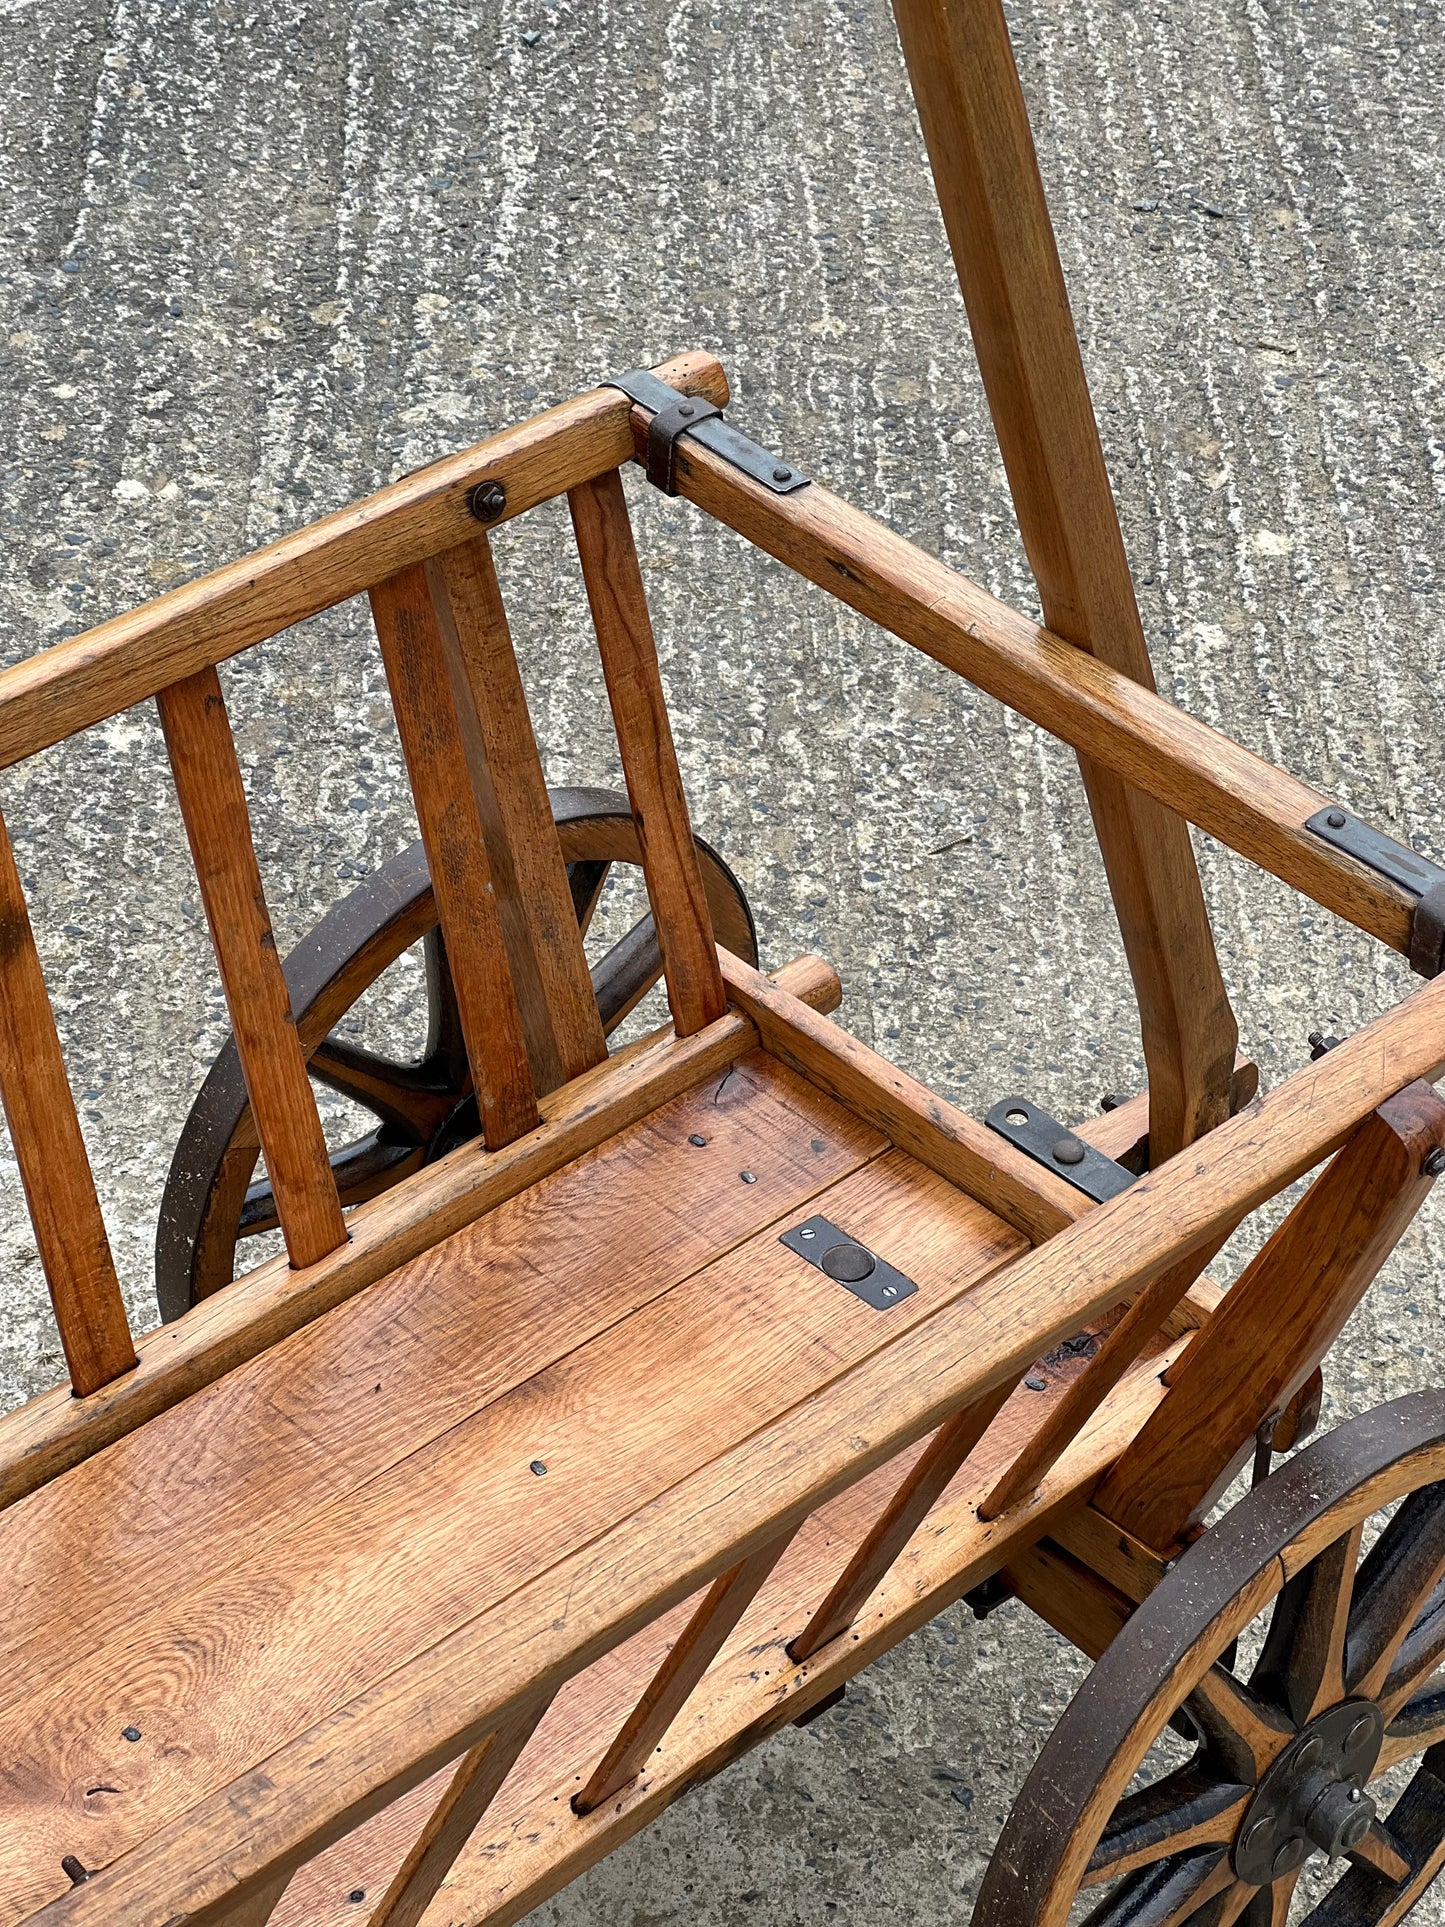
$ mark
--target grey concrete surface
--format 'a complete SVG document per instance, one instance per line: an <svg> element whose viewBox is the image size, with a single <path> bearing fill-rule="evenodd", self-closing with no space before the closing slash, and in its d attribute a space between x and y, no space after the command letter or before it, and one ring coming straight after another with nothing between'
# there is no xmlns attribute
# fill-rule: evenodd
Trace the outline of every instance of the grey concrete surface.
<svg viewBox="0 0 1445 1927"><path fill-rule="evenodd" d="M1026 608L1033 604L884 4L530 0L0 0L2 653L11 662L620 368L704 344L733 372L737 419L842 492ZM1018 0L1011 19L1161 686L1194 711L1442 858L1441 745L1442 44L1438 7L1398 0ZM814 946L840 965L852 1027L974 1111L1018 1088L1073 1116L1141 1076L1127 983L1075 770L1058 747L674 504L636 492L639 532L695 816L748 880L770 962ZM1013 1792L1081 1670L1062 1643L1011 1607L980 1628L954 1611L856 1683L845 1709L762 1748L540 1912L547 1923L876 1923L961 1917ZM169 1152L225 1021L153 715L130 713L0 780L131 1307L152 1322L149 1249ZM343 607L226 670L276 925L287 943L414 832L378 662L361 610ZM1301 1063L1309 1029L1354 1027L1407 990L1400 962L1202 839L1199 854L1245 1041L1271 1081ZM617 777L564 517L544 509L497 542L552 780ZM1428 1206L1328 1367L1332 1417L1440 1378L1445 1351L1435 1207ZM7 1144L0 1162L0 1392L12 1402L59 1377L58 1350ZM414 978L381 1004L372 1028L403 1031Z"/></svg>

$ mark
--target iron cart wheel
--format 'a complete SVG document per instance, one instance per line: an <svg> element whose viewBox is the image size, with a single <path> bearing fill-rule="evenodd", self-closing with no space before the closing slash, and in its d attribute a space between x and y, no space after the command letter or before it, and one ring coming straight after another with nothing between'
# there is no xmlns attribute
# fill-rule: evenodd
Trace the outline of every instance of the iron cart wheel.
<svg viewBox="0 0 1445 1927"><path fill-rule="evenodd" d="M974 1927L1062 1927L1082 1889L1100 1888L1087 1927L1283 1927L1303 1875L1309 1927L1394 1927L1445 1863L1445 1601L1445 1392L1434 1390L1396 1400L1318 1440L1264 1481L1190 1548L1125 1623L1058 1723L1012 1809L981 1888ZM1192 1757L1141 1788L1129 1789L1148 1751L1169 1724L1191 1735ZM1264 1631L1258 1657L1248 1671L1230 1649L1256 1618ZM1413 1760L1414 1772L1397 1794L1382 1776ZM1371 1546L1369 1522L1386 1507L1394 1510Z"/></svg>
<svg viewBox="0 0 1445 1927"><path fill-rule="evenodd" d="M358 1103L377 1118L376 1128L331 1156L344 1207L375 1196L480 1131L460 1024L422 845L418 840L336 905L287 957L284 974L312 1078ZM237 1243L277 1227L274 1199L269 1183L252 1181L260 1153L234 1040L228 1037L204 1081L179 1138L162 1200L156 1243L156 1284L161 1315L169 1321L232 1280ZM580 928L587 930L614 865L641 862L636 831L626 798L605 790L561 789L550 793ZM368 988L419 939L425 946L428 1036L421 1060L409 1064L372 1053L336 1034L334 1028ZM634 925L593 968L592 977L604 1029L609 1035L660 978L662 962L650 913ZM717 941L752 963L757 962L756 930L742 886L715 850L696 839Z"/></svg>

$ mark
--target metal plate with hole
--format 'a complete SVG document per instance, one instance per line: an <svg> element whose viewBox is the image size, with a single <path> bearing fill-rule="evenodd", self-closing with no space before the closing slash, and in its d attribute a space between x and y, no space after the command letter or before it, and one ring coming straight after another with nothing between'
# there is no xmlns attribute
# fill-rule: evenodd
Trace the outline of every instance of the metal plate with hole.
<svg viewBox="0 0 1445 1927"><path fill-rule="evenodd" d="M1135 1175L1088 1144L1041 1107L1019 1097L1009 1097L994 1105L986 1115L986 1125L1096 1201L1102 1202L1128 1189Z"/></svg>
<svg viewBox="0 0 1445 1927"><path fill-rule="evenodd" d="M886 1310L916 1292L918 1285L824 1216L814 1216L781 1235L780 1242L875 1309Z"/></svg>

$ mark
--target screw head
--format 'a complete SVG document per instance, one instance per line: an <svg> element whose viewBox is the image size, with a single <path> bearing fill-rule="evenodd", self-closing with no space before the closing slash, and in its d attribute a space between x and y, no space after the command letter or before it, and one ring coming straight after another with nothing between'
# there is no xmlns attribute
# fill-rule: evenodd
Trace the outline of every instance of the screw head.
<svg viewBox="0 0 1445 1927"><path fill-rule="evenodd" d="M1057 1141L1051 1148L1051 1155L1055 1162L1070 1166L1079 1165L1085 1158L1085 1148L1081 1141L1073 1137L1066 1137Z"/></svg>
<svg viewBox="0 0 1445 1927"><path fill-rule="evenodd" d="M532 1474L539 1477L546 1475L548 1468L545 1462L539 1459L534 1459L530 1464L529 1469Z"/></svg>
<svg viewBox="0 0 1445 1927"><path fill-rule="evenodd" d="M141 1731L133 1725L129 1725L122 1729L121 1737L128 1742L133 1743L139 1742L142 1737Z"/></svg>
<svg viewBox="0 0 1445 1927"><path fill-rule="evenodd" d="M1047 1389L1047 1381L1035 1375L1025 1377L1024 1386L1031 1391L1043 1391Z"/></svg>
<svg viewBox="0 0 1445 1927"><path fill-rule="evenodd" d="M743 1183L751 1185L757 1182L756 1176L751 1170L744 1170L739 1173L740 1178Z"/></svg>
<svg viewBox="0 0 1445 1927"><path fill-rule="evenodd" d="M470 512L475 519L487 523L495 521L504 513L507 503L506 489L499 480L491 479L478 482L469 493L468 504Z"/></svg>
<svg viewBox="0 0 1445 1927"><path fill-rule="evenodd" d="M708 1140L703 1134L695 1132L689 1134L688 1143L693 1146L700 1148L706 1146Z"/></svg>

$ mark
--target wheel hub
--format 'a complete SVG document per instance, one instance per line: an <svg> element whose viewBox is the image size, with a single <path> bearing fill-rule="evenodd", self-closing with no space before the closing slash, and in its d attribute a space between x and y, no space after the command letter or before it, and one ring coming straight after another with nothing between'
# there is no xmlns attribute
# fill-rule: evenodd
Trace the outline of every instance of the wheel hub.
<svg viewBox="0 0 1445 1927"><path fill-rule="evenodd" d="M1376 1819L1376 1803L1364 1789L1381 1750L1384 1724L1379 1708L1371 1701L1347 1700L1312 1719L1278 1756L1261 1779L1238 1832L1233 1851L1234 1870L1241 1880L1260 1887L1297 1870L1313 1851L1321 1851L1333 1859L1358 1847Z"/></svg>

